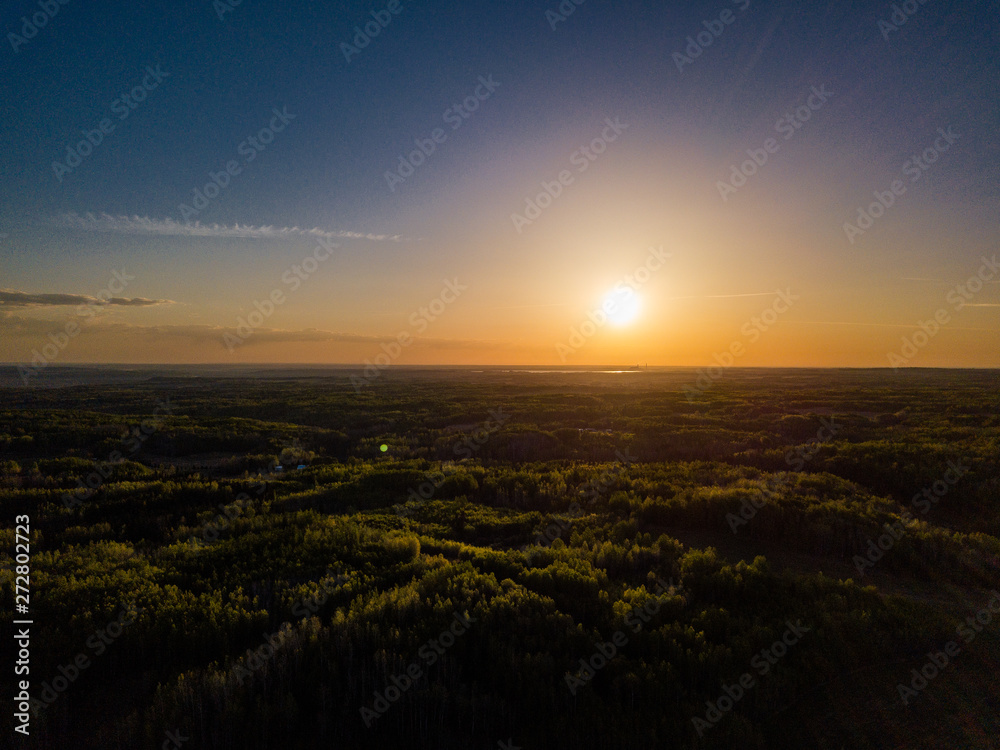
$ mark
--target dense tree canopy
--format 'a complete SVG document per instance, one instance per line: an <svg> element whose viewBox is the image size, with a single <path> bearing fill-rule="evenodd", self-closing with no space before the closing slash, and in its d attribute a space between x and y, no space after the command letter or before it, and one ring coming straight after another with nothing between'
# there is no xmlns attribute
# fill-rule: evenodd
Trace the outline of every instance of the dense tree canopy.
<svg viewBox="0 0 1000 750"><path fill-rule="evenodd" d="M786 373L780 378L734 372L692 403L684 394L685 372L627 380L593 374L388 373L358 394L345 376L254 381L195 378L7 392L0 416L0 498L6 524L21 513L32 519L33 748L153 748L178 729L188 748L494 748L499 740L526 748L986 747L999 730L1000 617L987 627L916 697L904 702L898 689L1000 588L1000 394L996 373ZM82 652L91 663L50 702L42 692ZM13 578L13 523L3 528L4 579ZM742 676L754 684L730 700Z"/></svg>

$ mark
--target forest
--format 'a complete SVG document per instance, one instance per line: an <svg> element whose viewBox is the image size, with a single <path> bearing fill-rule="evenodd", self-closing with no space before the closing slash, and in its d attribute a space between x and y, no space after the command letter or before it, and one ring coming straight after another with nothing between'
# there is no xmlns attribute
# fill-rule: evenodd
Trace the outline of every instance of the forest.
<svg viewBox="0 0 1000 750"><path fill-rule="evenodd" d="M42 749L223 748L784 748L996 748L1000 723L1000 372L980 370L733 370L692 396L695 370L669 369L633 372L389 369L357 386L356 370L69 368L48 387L24 388L10 372L0 388L0 544L5 607L14 613L19 532L30 539L30 736L3 731L11 746ZM18 693L14 669L5 665L0 683L7 699Z"/></svg>

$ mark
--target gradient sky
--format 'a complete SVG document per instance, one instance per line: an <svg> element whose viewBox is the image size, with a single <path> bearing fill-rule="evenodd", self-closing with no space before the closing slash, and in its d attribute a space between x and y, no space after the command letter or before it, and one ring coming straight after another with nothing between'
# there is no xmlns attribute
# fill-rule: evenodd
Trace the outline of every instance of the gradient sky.
<svg viewBox="0 0 1000 750"><path fill-rule="evenodd" d="M560 21L557 2L287 2L87 3L71 0L50 17L37 1L15 0L4 7L0 108L0 360L10 362L269 362L430 364L709 365L728 357L745 366L1000 366L1000 272L988 263L1000 250L1000 3L930 0L893 29L891 3L696 2L562 3L575 11ZM652 247L669 257L635 286L640 312L628 325L586 323L614 288L648 261ZM196 216L181 207L232 160L239 171ZM895 182L905 189L862 235L844 229ZM566 185L530 224L511 218L565 170ZM440 143L402 182L385 177L438 128ZM737 190L721 195L719 184L750 157L768 158ZM69 150L107 119L100 143L71 170ZM260 149L246 141L275 121L274 109L295 116ZM391 21L362 48L346 50L373 15ZM477 92L484 98L463 120L451 108ZM145 81L148 88L132 110L120 98ZM269 316L250 317L273 292L281 301ZM325 259L295 281L295 267L316 253ZM924 171L909 160L946 144ZM919 326L937 314L944 323L921 339ZM712 44L681 61L700 32ZM592 159L578 149L611 135ZM979 273L976 292L955 289ZM45 26L23 29L33 13Z"/></svg>

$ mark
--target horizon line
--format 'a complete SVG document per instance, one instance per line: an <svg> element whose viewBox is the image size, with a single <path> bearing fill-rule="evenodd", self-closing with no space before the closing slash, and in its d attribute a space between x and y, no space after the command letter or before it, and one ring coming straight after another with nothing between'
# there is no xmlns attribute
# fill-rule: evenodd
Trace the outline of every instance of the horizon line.
<svg viewBox="0 0 1000 750"><path fill-rule="evenodd" d="M478 370L521 369L564 371L605 371L612 370L641 372L651 370L680 369L696 370L708 367L720 367L714 364L686 365L652 365L639 367L619 364L593 365L494 364L390 364L377 368L381 370L431 369L474 369ZM372 365L365 363L276 363L270 362L218 363L165 363L89 362L67 363L51 362L44 369L93 368L168 368L172 367L271 368L311 368L364 369ZM1000 366L908 366L894 367L886 365L766 365L739 366L734 365L721 368L726 371L753 370L884 370L888 371L911 370L969 370L1000 371ZM0 368L14 368L31 365L24 362L0 362Z"/></svg>

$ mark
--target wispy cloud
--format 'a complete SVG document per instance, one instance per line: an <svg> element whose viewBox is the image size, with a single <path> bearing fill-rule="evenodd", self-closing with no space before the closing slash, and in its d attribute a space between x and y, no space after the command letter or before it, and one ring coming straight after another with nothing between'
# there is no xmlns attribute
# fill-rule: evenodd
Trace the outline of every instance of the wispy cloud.
<svg viewBox="0 0 1000 750"><path fill-rule="evenodd" d="M132 298L114 297L104 299L80 294L58 293L30 293L13 290L0 290L0 308L47 307L90 305L103 306L143 307L167 304L173 304L171 300L151 299L136 297Z"/></svg>
<svg viewBox="0 0 1000 750"><path fill-rule="evenodd" d="M323 342L338 344L362 344L375 347L381 344L392 344L398 337L391 335L368 335L329 331L318 329L282 329L256 328L252 337L246 341L246 345L272 343ZM237 329L227 327L207 325L183 325L141 326L117 324L107 324L127 334L162 337L178 337L196 340L206 340L222 346L224 333L237 334ZM491 350L511 348L507 342L456 339L447 339L415 337L411 345L414 349L429 348L452 350L481 349Z"/></svg>
<svg viewBox="0 0 1000 750"><path fill-rule="evenodd" d="M513 306L497 306L491 309L530 309L550 307L565 307L569 306L569 303L543 303L541 304L515 305Z"/></svg>
<svg viewBox="0 0 1000 750"><path fill-rule="evenodd" d="M281 227L268 226L204 224L198 222L184 223L169 219L154 219L136 216L113 216L105 213L80 215L76 213L66 213L58 216L54 221L56 225L65 228L85 231L150 236L255 239L286 239L300 237L330 239L359 239L373 241L404 242L409 240L401 235L374 234L345 231L328 231L317 228Z"/></svg>
<svg viewBox="0 0 1000 750"><path fill-rule="evenodd" d="M731 298L769 296L775 296L776 292L774 291L770 291L768 292L735 294L713 295L704 295L686 296L670 297L669 300L707 299Z"/></svg>
<svg viewBox="0 0 1000 750"><path fill-rule="evenodd" d="M900 328L913 330L921 328L919 324L901 324L866 322L836 321L817 321L789 320L788 323L798 325L824 325L847 326L875 327L890 328ZM982 331L997 333L996 329L977 327L964 327L948 325L946 330Z"/></svg>
<svg viewBox="0 0 1000 750"><path fill-rule="evenodd" d="M86 324L87 334L120 346L124 341L127 346L158 346L167 344L172 340L182 339L194 345L203 345L213 349L225 349L224 334L238 334L233 327L202 324L137 325L121 322L95 319ZM382 344L390 344L398 339L393 335L368 335L313 329L282 329L258 328L246 343L247 347L265 344L286 344L306 342L336 344L359 344L375 348ZM506 342L486 340L448 339L415 337L410 347L415 350L423 349L493 351L501 349L507 350L524 348ZM6 338L40 336L51 332L56 324L51 321L19 316L0 307L0 332Z"/></svg>

